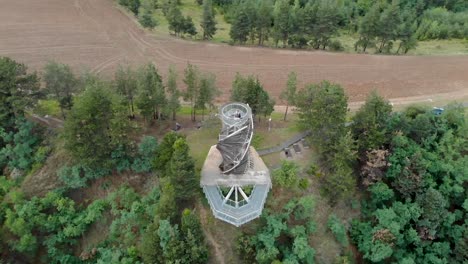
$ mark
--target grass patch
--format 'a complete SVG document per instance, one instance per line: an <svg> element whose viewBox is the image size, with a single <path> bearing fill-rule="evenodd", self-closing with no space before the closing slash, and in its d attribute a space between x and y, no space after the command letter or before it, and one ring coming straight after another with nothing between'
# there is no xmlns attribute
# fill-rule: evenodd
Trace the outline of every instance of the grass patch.
<svg viewBox="0 0 468 264"><path fill-rule="evenodd" d="M416 49L410 50L407 55L459 55L468 54L468 40L464 39L453 39L449 40L441 40L419 41ZM202 18L202 7L197 4L195 0L181 0L181 10L184 16L191 16L198 32L194 39L197 40L202 40L202 30L200 25ZM230 43L231 41L229 33L231 25L226 22L220 9L215 7L217 30L211 41L218 43ZM360 36L355 33L351 33L347 30L342 29L340 35L332 39L338 41L342 44L345 53L356 53L354 49L354 45ZM158 25L155 29L155 33L169 34L168 23L160 8L154 11L154 18L158 23ZM264 45L268 47L273 47L276 45L271 37L269 40L265 41ZM399 45L399 41L395 41L392 52L395 53ZM376 53L376 50L372 48L368 48L367 53L372 54ZM249 40L245 45L255 45L256 41L252 44Z"/></svg>
<svg viewBox="0 0 468 264"><path fill-rule="evenodd" d="M59 104L56 100L46 99L48 100L38 100L35 110L33 111L39 115L43 116L47 115L55 117L61 117L60 105Z"/></svg>
<svg viewBox="0 0 468 264"><path fill-rule="evenodd" d="M418 45L415 49L411 49L406 55L461 55L468 54L468 40L464 39L451 39L449 40L438 40L418 41ZM350 34L344 31L339 36L332 39L339 41L342 45L345 53L356 53L354 49L354 45L359 38L359 35L355 34ZM397 50L399 45L399 41L396 41L393 46L392 53L393 55ZM377 53L376 49L372 48L368 48L366 52L370 54Z"/></svg>
<svg viewBox="0 0 468 264"><path fill-rule="evenodd" d="M190 147L190 152L191 156L195 159L196 165L196 169L199 170L201 169L211 146L217 144L218 140L218 135L220 128L220 120L216 119L210 119L205 122L201 129L195 130L190 130L186 132L187 142Z"/></svg>
<svg viewBox="0 0 468 264"><path fill-rule="evenodd" d="M188 116L190 116L192 109L190 106L184 105L180 107L181 108L177 111L177 115ZM211 114L217 113L217 110L215 109L210 109L212 110L206 109L204 112L204 117L208 117ZM197 116L197 120L199 119L201 120L202 115L203 111L197 108L195 112Z"/></svg>
<svg viewBox="0 0 468 264"><path fill-rule="evenodd" d="M197 35L193 39L200 40L203 38L202 29L200 25L202 20L202 7L197 4L195 0L181 0L181 4L180 8L183 15L192 17L195 26L197 31ZM221 43L222 42L228 42L230 38L229 35L230 28L230 24L226 23L222 14L220 10L215 7L215 19L217 23L217 29L216 33L213 37L212 41ZM162 33L169 34L169 24L162 11L162 9L157 9L154 13L154 19L159 23L155 29L155 33Z"/></svg>
<svg viewBox="0 0 468 264"><path fill-rule="evenodd" d="M468 39L453 39L449 40L439 40L423 41L419 41L417 48L408 52L409 55L463 55L468 54Z"/></svg>
<svg viewBox="0 0 468 264"><path fill-rule="evenodd" d="M255 130L256 137L259 137L257 148L260 149L272 147L282 144L285 141L300 133L301 131L295 124L287 127L278 128L274 128L269 131L268 132L268 128L262 127Z"/></svg>

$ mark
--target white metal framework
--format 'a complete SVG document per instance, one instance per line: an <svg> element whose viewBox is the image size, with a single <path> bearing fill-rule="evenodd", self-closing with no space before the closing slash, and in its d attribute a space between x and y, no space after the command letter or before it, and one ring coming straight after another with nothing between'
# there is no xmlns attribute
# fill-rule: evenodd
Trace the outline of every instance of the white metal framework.
<svg viewBox="0 0 468 264"><path fill-rule="evenodd" d="M223 124L218 144L211 147L201 173L201 185L207 198L215 217L234 225L239 226L260 216L268 193L271 188L271 183L269 171L253 147L250 146L253 135L253 120L251 110L248 105L240 103L231 103L223 106L220 110L220 118Z"/></svg>

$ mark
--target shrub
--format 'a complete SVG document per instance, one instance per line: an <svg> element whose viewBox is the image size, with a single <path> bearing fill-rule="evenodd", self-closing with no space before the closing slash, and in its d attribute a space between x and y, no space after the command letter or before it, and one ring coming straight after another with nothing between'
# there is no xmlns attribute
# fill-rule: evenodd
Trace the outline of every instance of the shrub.
<svg viewBox="0 0 468 264"><path fill-rule="evenodd" d="M343 224L340 220L335 214L331 214L328 219L328 221L327 225L334 235L336 239L343 247L347 247L348 245L348 240L345 226Z"/></svg>
<svg viewBox="0 0 468 264"><path fill-rule="evenodd" d="M343 51L344 49L343 45L339 41L335 40L333 41L331 41L329 47L331 51Z"/></svg>
<svg viewBox="0 0 468 264"><path fill-rule="evenodd" d="M10 132L9 133L5 132L0 127L0 142L6 143L6 146L0 150L0 168L6 165L11 169L19 169L25 171L29 170L35 161L35 152L42 140L41 137L42 131L35 124L23 119L17 119L16 124L18 130L16 133Z"/></svg>
<svg viewBox="0 0 468 264"><path fill-rule="evenodd" d="M60 180L65 184L66 188L73 189L85 187L87 186L87 181L91 179L96 179L104 176L109 174L109 170L101 168L93 169L83 165L76 165L71 167L64 166L59 170L57 174Z"/></svg>
<svg viewBox="0 0 468 264"><path fill-rule="evenodd" d="M293 188L297 186L298 180L297 174L299 169L298 165L293 162L289 161L283 161L280 169L276 170L273 174L273 178L277 184L283 187L289 188Z"/></svg>
<svg viewBox="0 0 468 264"><path fill-rule="evenodd" d="M135 160L132 165L132 170L138 173L147 172L151 171L152 167L152 162L154 158L156 155L157 148L158 146L156 138L149 136L145 136L140 144L138 148L138 156Z"/></svg>
<svg viewBox="0 0 468 264"><path fill-rule="evenodd" d="M43 116L47 115L54 116L60 116L60 103L55 100L39 100L34 111L36 113Z"/></svg>

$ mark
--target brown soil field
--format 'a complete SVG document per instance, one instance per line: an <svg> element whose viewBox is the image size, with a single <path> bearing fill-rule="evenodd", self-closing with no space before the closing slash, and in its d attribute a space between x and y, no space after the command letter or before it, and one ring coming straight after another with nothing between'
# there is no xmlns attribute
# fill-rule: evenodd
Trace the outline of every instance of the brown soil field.
<svg viewBox="0 0 468 264"><path fill-rule="evenodd" d="M388 56L321 52L263 48L240 47L179 39L168 36L155 35L143 29L112 0L16 0L0 0L0 56L8 56L27 64L31 69L38 70L49 60L70 64L77 72L88 70L110 77L118 64L140 65L149 62L155 63L164 76L170 64L178 69L181 80L184 67L188 62L197 65L203 70L213 72L217 77L217 83L222 91L221 101L227 100L232 81L236 73L255 74L274 97L278 97L286 82L288 72L297 71L300 84L329 80L341 84L345 89L352 103L362 101L371 90L375 89L382 95L395 101L416 102L437 99L462 99L468 97L468 56Z"/></svg>

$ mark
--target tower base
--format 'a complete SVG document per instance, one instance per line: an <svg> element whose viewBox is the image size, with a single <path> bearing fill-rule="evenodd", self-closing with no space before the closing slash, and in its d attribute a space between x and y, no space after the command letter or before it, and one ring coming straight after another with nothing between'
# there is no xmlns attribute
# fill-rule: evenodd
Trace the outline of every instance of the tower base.
<svg viewBox="0 0 468 264"><path fill-rule="evenodd" d="M264 206L268 193L272 186L269 171L263 161L252 146L249 150L249 165L243 174L223 174L218 166L222 161L222 156L216 146L212 146L208 154L201 172L201 185L215 217L238 227L260 216Z"/></svg>

